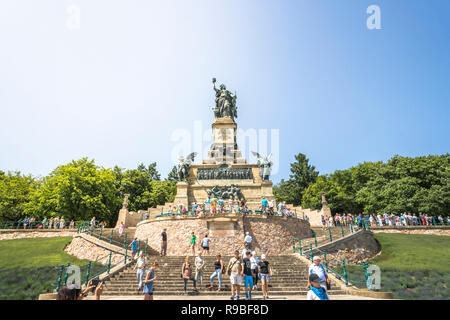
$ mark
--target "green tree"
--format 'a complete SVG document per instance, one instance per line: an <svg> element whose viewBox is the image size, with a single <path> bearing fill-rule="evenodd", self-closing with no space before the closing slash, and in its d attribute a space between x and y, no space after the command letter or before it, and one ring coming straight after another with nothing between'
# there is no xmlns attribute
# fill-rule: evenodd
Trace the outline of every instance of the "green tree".
<svg viewBox="0 0 450 320"><path fill-rule="evenodd" d="M40 181L35 179L30 175L23 175L19 172L9 172L6 174L2 171L0 171L0 222L2 222L24 218L26 209L34 194L39 186Z"/></svg>
<svg viewBox="0 0 450 320"><path fill-rule="evenodd" d="M67 220L86 220L90 219L94 216L99 220L105 220L110 223L115 222L121 203L121 199L117 197L116 180L116 175L114 171L110 169L106 169L95 165L94 160L88 160L86 157L79 160L74 160L68 164L59 166L47 177L43 181L39 189L34 193L33 198L28 207L26 213L31 214L37 217L50 216L62 216Z"/></svg>
<svg viewBox="0 0 450 320"><path fill-rule="evenodd" d="M179 181L179 177L177 171L177 167L175 166L174 165L171 171L170 171L166 180L171 181Z"/></svg>
<svg viewBox="0 0 450 320"><path fill-rule="evenodd" d="M319 175L318 171L315 171L315 167L309 164L309 160L304 154L300 153L295 156L295 162L291 163L290 168L291 173L289 180L286 181L282 180L280 184L274 189L274 194L278 201L285 201L292 204L296 205L300 205L302 201L302 197L303 193L308 186L316 181L318 175Z"/></svg>

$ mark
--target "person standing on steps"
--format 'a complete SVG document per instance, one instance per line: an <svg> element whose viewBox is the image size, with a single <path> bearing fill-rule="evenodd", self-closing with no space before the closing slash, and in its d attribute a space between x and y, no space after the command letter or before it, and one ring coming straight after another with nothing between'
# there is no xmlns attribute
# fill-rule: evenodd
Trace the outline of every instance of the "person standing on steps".
<svg viewBox="0 0 450 320"><path fill-rule="evenodd" d="M196 283L200 283L200 285L203 285L203 273L206 261L202 258L202 255L200 251L195 259L195 279Z"/></svg>
<svg viewBox="0 0 450 320"><path fill-rule="evenodd" d="M181 277L183 278L184 282L184 294L187 295L187 283L190 279L191 280L193 281L194 291L197 291L195 278L192 277L192 266L189 260L189 258L190 257L186 256L185 261L182 266L181 271Z"/></svg>
<svg viewBox="0 0 450 320"><path fill-rule="evenodd" d="M253 282L253 272L251 266L251 252L247 250L246 254L246 258L243 259L243 264L244 284L245 290L246 300L251 300L251 293L254 285Z"/></svg>
<svg viewBox="0 0 450 320"><path fill-rule="evenodd" d="M242 250L241 257L242 259L246 258L246 254L248 250L249 252L249 247L248 243L245 242L243 252Z"/></svg>
<svg viewBox="0 0 450 320"><path fill-rule="evenodd" d="M137 238L136 236L132 242L131 242L129 246L131 246L132 252L132 259L133 261L137 252Z"/></svg>
<svg viewBox="0 0 450 320"><path fill-rule="evenodd" d="M326 290L327 288L327 284L331 283L330 282L327 272L326 272L324 267L321 263L321 258L318 256L314 256L313 259L313 263L310 265L308 273L309 276L314 273L315 274L319 277L320 281L320 285ZM308 288L309 288L311 284L309 281L308 284Z"/></svg>
<svg viewBox="0 0 450 320"><path fill-rule="evenodd" d="M215 262L214 263L214 273L211 275L210 280L211 285L210 285L209 289L213 289L213 283L214 279L216 276L218 277L219 285L217 292L221 292L222 284L222 274L224 270L223 260L222 259L220 254L219 254L215 257L217 258Z"/></svg>
<svg viewBox="0 0 450 320"><path fill-rule="evenodd" d="M195 255L195 254L196 238L198 237L196 237L194 232L192 232L190 240L190 247L192 250L193 255Z"/></svg>
<svg viewBox="0 0 450 320"><path fill-rule="evenodd" d="M258 271L261 275L261 281L262 285L263 297L264 300L269 298L268 295L268 285L270 281L270 276L272 275L272 271L271 267L269 263L266 259L266 255L262 253L261 257L261 261L259 263L258 267Z"/></svg>
<svg viewBox="0 0 450 320"><path fill-rule="evenodd" d="M124 224L125 223L121 222L119 228L119 237L121 237L123 233L124 229Z"/></svg>
<svg viewBox="0 0 450 320"><path fill-rule="evenodd" d="M210 241L210 237L209 239L207 233L202 240L201 244L202 250L202 254L209 253Z"/></svg>
<svg viewBox="0 0 450 320"><path fill-rule="evenodd" d="M248 249L252 248L251 247L252 238L247 230L246 235L244 240L246 245L248 245Z"/></svg>
<svg viewBox="0 0 450 320"><path fill-rule="evenodd" d="M164 228L161 234L162 241L161 242L161 250L160 255L162 256L166 256L167 254L167 237L166 228Z"/></svg>
<svg viewBox="0 0 450 320"><path fill-rule="evenodd" d="M153 300L153 284L157 277L155 274L155 272L158 266L158 262L154 262L151 267L147 272L146 279L145 277L144 284L144 288L143 292L144 296L144 300Z"/></svg>
<svg viewBox="0 0 450 320"><path fill-rule="evenodd" d="M253 272L253 290L254 292L257 288L258 274L258 265L260 261L256 254L256 251L253 251L250 259L251 263L251 268Z"/></svg>
<svg viewBox="0 0 450 320"><path fill-rule="evenodd" d="M309 276L308 281L311 285L309 290L307 293L307 300L329 300L326 290L322 287L320 283L321 281L319 277L319 276L314 273Z"/></svg>
<svg viewBox="0 0 450 320"><path fill-rule="evenodd" d="M146 263L146 259L142 250L133 269L134 271L137 270L137 279L139 284L138 285L138 290L139 292L142 288L144 275Z"/></svg>
<svg viewBox="0 0 450 320"><path fill-rule="evenodd" d="M240 300L240 287L242 283L243 268L242 261L242 260L239 255L239 251L237 249L234 253L234 257L230 259L229 263L228 264L226 272L230 277L231 287L232 296L230 297L232 301L236 296L236 300Z"/></svg>

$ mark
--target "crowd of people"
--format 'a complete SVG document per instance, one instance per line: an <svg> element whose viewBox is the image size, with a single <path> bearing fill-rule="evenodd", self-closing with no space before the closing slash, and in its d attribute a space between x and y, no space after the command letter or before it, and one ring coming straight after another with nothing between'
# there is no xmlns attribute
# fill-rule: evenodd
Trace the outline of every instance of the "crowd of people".
<svg viewBox="0 0 450 320"><path fill-rule="evenodd" d="M76 224L74 220L71 220L68 224L62 216L53 217L47 218L47 216L44 216L43 220L37 222L35 217L31 217L25 216L26 217L18 222L23 226L24 229L76 229ZM94 216L90 222L90 225L96 228L106 227L108 225L103 221L98 223Z"/></svg>
<svg viewBox="0 0 450 320"><path fill-rule="evenodd" d="M450 216L445 218L441 215L435 217L425 214L419 213L418 215L404 212L403 214L397 215L386 213L374 215L370 215L368 219L371 226L419 226L442 225L450 225Z"/></svg>
<svg viewBox="0 0 450 320"><path fill-rule="evenodd" d="M441 215L434 217L427 214L413 214L404 212L406 213L396 215L391 213L387 213L370 215L362 215L361 213L356 215L350 213L342 214L337 213L333 216L331 216L327 219L323 216L321 216L323 228L340 226L356 225L364 228L364 222L366 222L371 226L375 227L376 226L420 226L443 225L450 225L450 216L444 217Z"/></svg>
<svg viewBox="0 0 450 320"><path fill-rule="evenodd" d="M169 205L168 210L164 213L171 215L185 215L189 214L199 216L233 213L238 213L249 214L252 212L247 205L245 199L241 198L234 199L232 195L230 198L226 200L222 198L208 197L204 203L200 203L194 202L190 211L183 204L173 205ZM273 199L269 200L263 197L257 211L259 213L269 215L275 215L289 217L296 217L295 212L287 206L285 202L280 202L277 207L279 211L275 212L275 202ZM146 214L146 218L150 217Z"/></svg>

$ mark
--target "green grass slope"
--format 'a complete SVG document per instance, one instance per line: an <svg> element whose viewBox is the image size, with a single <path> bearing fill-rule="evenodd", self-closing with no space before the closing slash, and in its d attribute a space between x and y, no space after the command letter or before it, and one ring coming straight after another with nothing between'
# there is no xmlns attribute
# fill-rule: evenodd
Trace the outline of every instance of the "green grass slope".
<svg viewBox="0 0 450 320"><path fill-rule="evenodd" d="M53 285L56 281L58 277L58 266L69 262L74 265L85 265L87 261L78 259L64 252L64 248L71 241L72 237L57 237L53 238L33 238L27 239L5 240L0 241L0 300L20 300L37 299L40 293L50 292L55 288Z"/></svg>

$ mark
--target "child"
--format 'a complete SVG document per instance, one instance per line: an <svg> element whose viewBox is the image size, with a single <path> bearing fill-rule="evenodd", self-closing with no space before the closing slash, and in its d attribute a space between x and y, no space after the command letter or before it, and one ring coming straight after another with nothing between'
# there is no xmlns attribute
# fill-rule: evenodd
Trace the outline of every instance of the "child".
<svg viewBox="0 0 450 320"><path fill-rule="evenodd" d="M190 246L192 250L192 252L195 256L195 252L196 238L198 237L196 237L194 232L193 231L190 239Z"/></svg>

